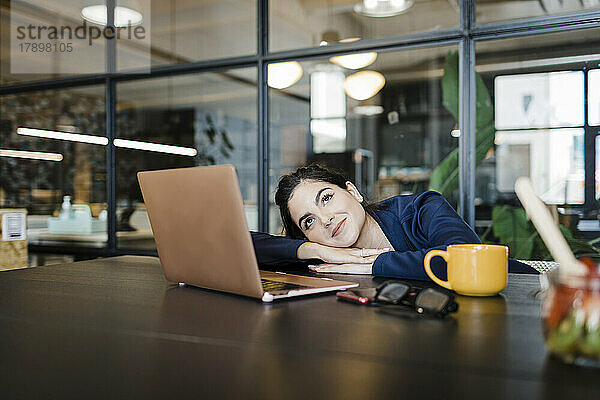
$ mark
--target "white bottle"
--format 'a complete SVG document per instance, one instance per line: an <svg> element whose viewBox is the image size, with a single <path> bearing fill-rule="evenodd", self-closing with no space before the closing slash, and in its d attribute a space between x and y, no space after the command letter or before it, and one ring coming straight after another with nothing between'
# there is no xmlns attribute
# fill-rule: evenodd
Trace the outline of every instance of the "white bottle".
<svg viewBox="0 0 600 400"><path fill-rule="evenodd" d="M65 195L63 198L63 202L61 208L61 210L59 216L60 219L67 219L71 217L72 213L71 197L69 195Z"/></svg>

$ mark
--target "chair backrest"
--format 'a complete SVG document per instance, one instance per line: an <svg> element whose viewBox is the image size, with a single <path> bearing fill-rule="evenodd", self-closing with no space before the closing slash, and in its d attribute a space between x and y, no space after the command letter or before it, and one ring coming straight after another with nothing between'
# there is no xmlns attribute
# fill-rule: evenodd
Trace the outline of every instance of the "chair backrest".
<svg viewBox="0 0 600 400"><path fill-rule="evenodd" d="M547 261L527 260L517 260L520 262L526 264L530 266L536 270L541 273L545 273L550 271L558 267L558 263L553 261Z"/></svg>

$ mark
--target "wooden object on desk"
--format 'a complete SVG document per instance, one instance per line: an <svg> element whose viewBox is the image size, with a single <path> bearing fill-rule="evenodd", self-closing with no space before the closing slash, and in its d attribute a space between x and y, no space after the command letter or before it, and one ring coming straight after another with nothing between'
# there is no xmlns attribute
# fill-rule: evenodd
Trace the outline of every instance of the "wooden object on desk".
<svg viewBox="0 0 600 400"><path fill-rule="evenodd" d="M26 230L26 221L27 209L0 209L0 270L5 270L22 268L26 268L28 264L28 256Z"/></svg>

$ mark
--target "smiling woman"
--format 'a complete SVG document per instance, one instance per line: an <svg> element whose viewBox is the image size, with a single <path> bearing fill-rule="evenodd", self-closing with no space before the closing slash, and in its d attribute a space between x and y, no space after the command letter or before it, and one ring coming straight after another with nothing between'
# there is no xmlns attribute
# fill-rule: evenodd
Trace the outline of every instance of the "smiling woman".
<svg viewBox="0 0 600 400"><path fill-rule="evenodd" d="M280 211L287 238L257 233L252 234L257 257L261 266L275 266L308 260L313 264L320 263L310 268L318 272L365 274L413 279L430 280L424 271L423 262L425 254L431 249L443 249L452 244L481 243L479 238L439 193L431 191L415 195L395 196L375 204L367 204L355 185L339 173L312 163L280 178L275 198ZM508 265L511 272L534 272L523 265L511 260ZM443 276L445 263L437 258L438 264L434 268Z"/></svg>

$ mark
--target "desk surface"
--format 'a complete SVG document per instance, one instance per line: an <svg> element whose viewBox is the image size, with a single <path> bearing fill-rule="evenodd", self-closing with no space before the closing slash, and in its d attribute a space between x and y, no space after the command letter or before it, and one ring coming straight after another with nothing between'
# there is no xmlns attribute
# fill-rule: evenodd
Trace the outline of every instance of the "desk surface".
<svg viewBox="0 0 600 400"><path fill-rule="evenodd" d="M101 232L89 234L51 234L47 228L36 228L34 229L28 229L27 235L29 244L40 245L45 245L78 247L82 246L100 248L106 247L108 236L106 232ZM117 241L126 243L133 242L140 248L155 248L154 243L154 238L151 230L147 229L132 231L117 231ZM145 244L145 246L139 246L140 243ZM127 248L132 246L123 246Z"/></svg>
<svg viewBox="0 0 600 400"><path fill-rule="evenodd" d="M566 366L545 353L539 319L539 300L533 300L529 294L538 287L536 275L511 275L504 295L493 298L457 298L461 308L452 320L409 320L379 313L377 309L338 301L330 294L265 305L253 299L169 284L164 279L157 258L128 256L4 272L0 273L0 386L3 398L145 398L194 396L202 398L355 398L359 399L410 398L536 399L559 398L600 398L600 370ZM372 286L380 282L369 277L345 276L346 280L359 280L362 286Z"/></svg>

